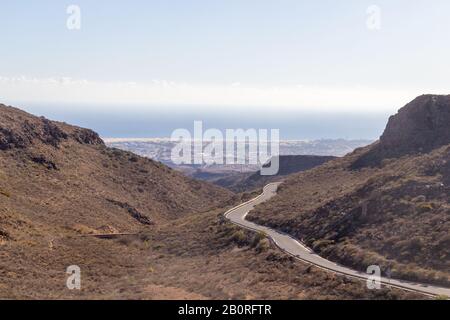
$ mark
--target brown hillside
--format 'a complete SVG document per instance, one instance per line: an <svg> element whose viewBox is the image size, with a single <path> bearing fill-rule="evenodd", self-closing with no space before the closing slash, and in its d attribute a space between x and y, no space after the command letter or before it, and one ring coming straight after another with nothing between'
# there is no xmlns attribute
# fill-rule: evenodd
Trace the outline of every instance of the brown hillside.
<svg viewBox="0 0 450 320"><path fill-rule="evenodd" d="M39 205L46 204L46 210L54 212L53 224L55 219L63 221L68 217L95 227L96 219L122 224L126 221L134 223L136 219L123 219L125 214L130 216L131 207L153 221L171 218L192 212L204 211L217 206L230 198L231 194L225 190L209 184L189 179L159 163L127 152L107 148L95 132L33 116L14 108L0 106L0 148L1 174L0 187L6 195L2 200L13 206L22 206L35 215ZM117 227L122 230L127 224ZM64 208L64 212L58 212L60 208ZM90 214L95 209L96 215Z"/></svg>
<svg viewBox="0 0 450 320"><path fill-rule="evenodd" d="M379 263L385 271L391 268L394 276L406 279L450 285L450 242L450 186L449 181L450 143L448 110L450 110L450 100L448 96L422 96L404 108L396 116L391 118L381 141L371 146L357 150L344 158L332 161L312 170L289 177L282 186L277 197L259 207L257 211L250 213L249 219L284 230L303 240L316 251L333 260L364 270L370 265ZM372 159L377 159L377 165L373 164Z"/></svg>
<svg viewBox="0 0 450 320"><path fill-rule="evenodd" d="M272 247L266 240L232 226L221 218L227 207L239 203L242 199L219 187L187 178L161 164L123 151L107 148L98 136L92 131L36 117L16 109L0 105L0 299L228 299L232 298L255 299L337 299L393 299L418 297L398 290L367 291L365 283L336 276L291 260ZM81 290L70 291L66 286L66 267L77 264L81 269ZM118 237L96 238L91 234L137 233Z"/></svg>

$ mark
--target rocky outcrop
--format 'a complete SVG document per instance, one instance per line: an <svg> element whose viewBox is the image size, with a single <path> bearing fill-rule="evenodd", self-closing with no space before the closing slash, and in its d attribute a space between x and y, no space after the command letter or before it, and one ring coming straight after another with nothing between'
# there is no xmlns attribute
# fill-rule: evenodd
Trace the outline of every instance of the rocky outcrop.
<svg viewBox="0 0 450 320"><path fill-rule="evenodd" d="M125 203L118 201L110 199L107 199L107 201L121 208L126 210L130 215L133 218L143 225L152 225L153 223L147 216L139 212L138 210L127 203Z"/></svg>
<svg viewBox="0 0 450 320"><path fill-rule="evenodd" d="M392 158L397 158L409 154L426 153L432 150L445 145L450 144L450 95L424 95L415 99L404 107L395 115L390 118L386 128L378 143L374 144L366 153L353 163L352 168L356 169L368 166L376 166L380 164L383 159Z"/></svg>
<svg viewBox="0 0 450 320"><path fill-rule="evenodd" d="M82 144L95 145L101 145L105 143L103 141L97 133L89 129L84 129L78 128L80 129L76 129L72 135L73 138L77 141Z"/></svg>
<svg viewBox="0 0 450 320"><path fill-rule="evenodd" d="M4 150L20 148L25 148L35 143L41 143L58 148L62 142L72 139L81 144L100 145L104 144L98 134L91 130L68 125L64 123L57 122L49 120L43 117L38 118L28 114L20 110L0 104L0 111L1 115L0 122L0 150Z"/></svg>
<svg viewBox="0 0 450 320"><path fill-rule="evenodd" d="M7 128L1 127L0 128L0 150L5 150L13 148L22 148L26 146L30 141L24 140L23 137L15 133L11 130Z"/></svg>

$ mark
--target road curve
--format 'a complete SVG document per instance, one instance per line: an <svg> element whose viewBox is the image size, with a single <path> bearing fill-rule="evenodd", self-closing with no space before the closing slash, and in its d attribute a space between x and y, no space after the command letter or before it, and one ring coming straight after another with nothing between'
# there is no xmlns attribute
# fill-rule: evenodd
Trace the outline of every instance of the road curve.
<svg viewBox="0 0 450 320"><path fill-rule="evenodd" d="M316 254L298 240L288 235L265 226L258 225L245 219L248 213L257 205L266 201L276 195L277 189L280 183L273 183L264 187L263 193L257 197L228 211L223 215L233 223L247 229L254 231L260 231L265 233L281 250L297 259L334 273L340 274L365 281L369 278L368 274L345 267L323 258ZM394 279L383 278L380 279L382 284L432 296L445 296L450 297L450 289L446 288Z"/></svg>

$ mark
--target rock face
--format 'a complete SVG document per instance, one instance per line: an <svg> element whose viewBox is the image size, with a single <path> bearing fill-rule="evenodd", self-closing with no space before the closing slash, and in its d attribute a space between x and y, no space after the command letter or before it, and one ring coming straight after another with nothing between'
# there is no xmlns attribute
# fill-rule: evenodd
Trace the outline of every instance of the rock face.
<svg viewBox="0 0 450 320"><path fill-rule="evenodd" d="M450 144L450 95L422 95L411 102L404 107L395 115L390 118L386 128L378 143L372 146L372 148L355 162L352 167L356 169L368 166L378 166L383 159L400 157L409 154L425 153L442 146Z"/></svg>
<svg viewBox="0 0 450 320"><path fill-rule="evenodd" d="M433 149L450 143L450 95L444 96L424 95L416 99L400 110L398 114L390 118L386 129L381 139L381 143L385 149L394 149L398 152L402 153L417 152L427 152Z"/></svg>

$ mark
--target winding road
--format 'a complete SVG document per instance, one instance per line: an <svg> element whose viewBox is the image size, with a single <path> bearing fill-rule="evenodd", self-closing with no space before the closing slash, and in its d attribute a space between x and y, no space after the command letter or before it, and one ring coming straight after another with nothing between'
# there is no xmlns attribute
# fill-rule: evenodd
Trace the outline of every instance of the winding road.
<svg viewBox="0 0 450 320"><path fill-rule="evenodd" d="M268 200L276 195L277 190L280 183L272 183L265 187L262 194L257 197L230 210L225 213L225 217L233 223L249 230L264 232L281 250L297 259L333 273L339 274L362 280L367 281L371 275L342 266L319 256L303 244L298 240L286 234L280 232L268 227L255 224L245 219L248 213L257 205ZM450 297L450 289L446 288L400 280L381 277L381 285L399 288L431 296L445 296Z"/></svg>

